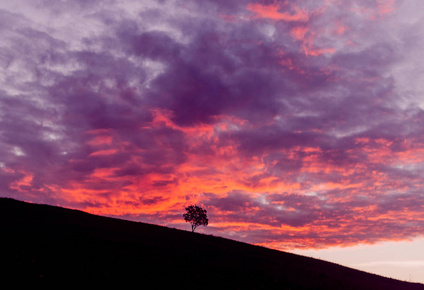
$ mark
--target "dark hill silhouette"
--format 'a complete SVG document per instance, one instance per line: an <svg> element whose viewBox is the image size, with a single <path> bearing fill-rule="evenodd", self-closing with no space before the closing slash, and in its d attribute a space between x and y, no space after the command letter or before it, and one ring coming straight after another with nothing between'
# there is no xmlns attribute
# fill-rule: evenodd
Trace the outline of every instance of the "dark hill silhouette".
<svg viewBox="0 0 424 290"><path fill-rule="evenodd" d="M62 281L88 281L106 283L114 281L135 282L137 287L151 289L151 284L161 289L195 288L204 289L212 288L219 289L388 289L424 289L424 284L404 282L348 268L332 263L212 236L147 224L93 215L80 211L45 205L27 203L7 198L0 198L1 259L0 264L0 276L2 280L15 279L30 281L41 280Z"/></svg>

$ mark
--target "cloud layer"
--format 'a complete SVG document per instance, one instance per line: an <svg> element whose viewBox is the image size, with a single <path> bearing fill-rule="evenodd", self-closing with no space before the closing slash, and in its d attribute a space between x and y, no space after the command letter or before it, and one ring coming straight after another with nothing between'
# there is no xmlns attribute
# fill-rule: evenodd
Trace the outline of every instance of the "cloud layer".
<svg viewBox="0 0 424 290"><path fill-rule="evenodd" d="M9 197L76 208L99 214L120 216L131 219L184 228L182 212L186 205L198 203L208 209L210 223L207 232L280 249L371 243L382 240L402 240L422 235L424 228L423 204L424 121L421 68L423 42L419 37L423 24L420 1L371 0L349 1L183 1L35 1L19 0L0 3L0 66L0 195Z"/></svg>

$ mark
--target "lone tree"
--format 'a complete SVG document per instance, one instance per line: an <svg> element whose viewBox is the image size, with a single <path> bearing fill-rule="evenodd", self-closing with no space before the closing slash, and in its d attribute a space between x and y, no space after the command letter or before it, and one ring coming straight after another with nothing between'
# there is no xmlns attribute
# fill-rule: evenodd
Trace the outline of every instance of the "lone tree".
<svg viewBox="0 0 424 290"><path fill-rule="evenodd" d="M202 225L203 226L207 226L208 224L207 211L196 205L191 205L187 207L186 208L187 213L183 214L184 219L186 222L190 222L192 227L192 232L194 232L197 227Z"/></svg>

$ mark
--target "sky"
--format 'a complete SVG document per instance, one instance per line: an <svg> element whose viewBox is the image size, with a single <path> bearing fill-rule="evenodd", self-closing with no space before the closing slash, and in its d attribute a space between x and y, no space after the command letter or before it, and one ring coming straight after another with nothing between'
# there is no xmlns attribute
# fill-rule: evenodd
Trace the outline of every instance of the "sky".
<svg viewBox="0 0 424 290"><path fill-rule="evenodd" d="M197 203L208 211L209 225L197 231L266 247L318 257L400 279L424 283L423 235L424 231L424 54L424 0L302 0L280 1L258 0L143 0L1 0L0 10L0 196L76 209L96 214L190 230L182 217L186 206Z"/></svg>

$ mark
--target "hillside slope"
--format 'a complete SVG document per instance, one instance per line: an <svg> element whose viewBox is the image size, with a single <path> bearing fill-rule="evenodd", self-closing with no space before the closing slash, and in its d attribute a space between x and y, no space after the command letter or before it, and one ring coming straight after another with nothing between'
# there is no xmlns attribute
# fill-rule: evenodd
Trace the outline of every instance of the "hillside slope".
<svg viewBox="0 0 424 290"><path fill-rule="evenodd" d="M141 286L152 282L159 288L199 285L195 288L246 289L424 289L424 285L404 282L358 271L331 263L225 239L147 224L103 217L89 214L79 211L44 205L31 204L0 197L1 258L0 267L0 277L3 281L9 278L30 280L91 281L105 282L121 280L139 282Z"/></svg>

